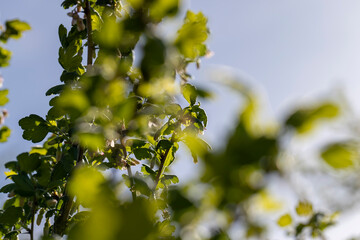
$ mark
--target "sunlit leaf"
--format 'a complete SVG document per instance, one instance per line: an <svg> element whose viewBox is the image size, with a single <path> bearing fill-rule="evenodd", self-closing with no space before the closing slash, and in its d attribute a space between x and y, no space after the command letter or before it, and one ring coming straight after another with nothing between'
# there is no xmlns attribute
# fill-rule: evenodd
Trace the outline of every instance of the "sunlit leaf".
<svg viewBox="0 0 360 240"><path fill-rule="evenodd" d="M296 207L296 213L300 216L308 216L312 214L313 212L312 204L308 202L300 201Z"/></svg>
<svg viewBox="0 0 360 240"><path fill-rule="evenodd" d="M0 142L6 142L11 133L11 131L8 127L4 126L2 126L0 130Z"/></svg>
<svg viewBox="0 0 360 240"><path fill-rule="evenodd" d="M292 224L292 218L290 214L287 214L283 215L278 219L277 223L280 227L284 227L288 226Z"/></svg>
<svg viewBox="0 0 360 240"><path fill-rule="evenodd" d="M207 51L207 46L203 43L208 39L207 18L200 12L196 14L190 11L188 11L185 18L183 27L179 31L175 43L178 48L180 52L185 58L194 59L201 57L205 55Z"/></svg>
<svg viewBox="0 0 360 240"><path fill-rule="evenodd" d="M7 104L9 100L7 96L9 92L9 90L7 89L3 89L5 90L0 90L0 106L2 106L6 105L6 102Z"/></svg>
<svg viewBox="0 0 360 240"><path fill-rule="evenodd" d="M358 157L358 155L354 149L354 148L349 145L345 143L337 143L329 145L322 151L321 155L322 159L329 165L333 168L336 169L344 169L353 167Z"/></svg>

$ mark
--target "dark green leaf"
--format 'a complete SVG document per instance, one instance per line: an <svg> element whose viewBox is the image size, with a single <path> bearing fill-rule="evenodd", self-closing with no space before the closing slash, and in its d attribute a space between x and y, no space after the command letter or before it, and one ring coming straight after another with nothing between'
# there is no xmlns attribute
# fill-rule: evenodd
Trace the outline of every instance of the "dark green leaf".
<svg viewBox="0 0 360 240"><path fill-rule="evenodd" d="M53 94L60 94L63 89L66 86L63 84L59 85L57 85L51 88L46 92L46 96L49 96Z"/></svg>
<svg viewBox="0 0 360 240"><path fill-rule="evenodd" d="M4 186L0 189L0 192L4 193L8 193L12 191L16 188L16 184L15 183L11 183L9 184L8 184Z"/></svg>
<svg viewBox="0 0 360 240"><path fill-rule="evenodd" d="M27 175L23 174L19 174L21 175L13 175L11 178L14 182L16 185L15 192L22 196L28 197L33 196L34 192L35 194L35 189L33 184Z"/></svg>
<svg viewBox="0 0 360 240"><path fill-rule="evenodd" d="M67 47L67 43L66 39L67 35L67 29L61 24L59 27L58 31L59 39L61 43L62 47Z"/></svg>
<svg viewBox="0 0 360 240"><path fill-rule="evenodd" d="M19 221L23 214L23 209L20 207L16 207L12 206L8 208L0 215L0 224L3 224L8 226L12 226Z"/></svg>
<svg viewBox="0 0 360 240"><path fill-rule="evenodd" d="M35 170L40 166L41 162L40 156L38 153L34 153L29 155L30 154L26 152L17 156L18 163L20 168L20 170L25 172L30 173Z"/></svg>
<svg viewBox="0 0 360 240"><path fill-rule="evenodd" d="M144 148L137 148L133 150L135 156L138 160L147 159L151 159L152 157L152 153L151 155L152 151L150 149Z"/></svg>
<svg viewBox="0 0 360 240"><path fill-rule="evenodd" d="M45 138L49 131L49 128L45 120L39 116L34 114L31 114L31 115L20 120L19 123L20 127L24 130L23 134L23 138L27 140L31 140L34 144L41 141Z"/></svg>

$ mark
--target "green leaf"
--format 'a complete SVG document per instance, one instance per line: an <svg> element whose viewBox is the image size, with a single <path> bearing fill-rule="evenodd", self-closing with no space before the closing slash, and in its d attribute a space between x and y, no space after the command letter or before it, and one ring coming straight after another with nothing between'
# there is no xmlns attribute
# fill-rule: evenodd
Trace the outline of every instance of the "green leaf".
<svg viewBox="0 0 360 240"><path fill-rule="evenodd" d="M358 157L358 155L356 151L354 151L353 147L346 143L336 143L328 145L323 151L322 150L321 156L324 161L333 168L336 169L344 169L349 168L354 166L355 161Z"/></svg>
<svg viewBox="0 0 360 240"><path fill-rule="evenodd" d="M67 29L61 24L59 27L58 31L59 39L61 43L62 47L65 47L63 48L67 47L67 40L66 42L67 34Z"/></svg>
<svg viewBox="0 0 360 240"><path fill-rule="evenodd" d="M84 92L83 92L79 90L68 89L64 89L60 95L59 97L54 100L54 107L56 107L60 109L60 111L64 112L75 118L79 117L82 114L87 110L89 106L89 102L87 97Z"/></svg>
<svg viewBox="0 0 360 240"><path fill-rule="evenodd" d="M142 173L146 176L147 175L149 175L155 178L156 174L157 173L148 166L144 164L143 164L141 169Z"/></svg>
<svg viewBox="0 0 360 240"><path fill-rule="evenodd" d="M62 47L59 48L59 62L64 69L68 72L80 71L78 70L84 67L81 65L82 59L82 43L81 39L76 39L70 43L66 48Z"/></svg>
<svg viewBox="0 0 360 240"><path fill-rule="evenodd" d="M23 171L27 173L31 173L31 172L36 170L41 164L40 154L34 153L29 155L29 153L25 152L26 153L22 153L17 156L18 163L21 171Z"/></svg>
<svg viewBox="0 0 360 240"><path fill-rule="evenodd" d="M122 24L116 21L116 19L112 17L108 17L104 18L104 23L102 26L101 30L94 35L95 39L95 40L101 47L110 48L116 48L120 45L122 38L122 32L123 32L122 28Z"/></svg>
<svg viewBox="0 0 360 240"><path fill-rule="evenodd" d="M21 33L24 31L30 30L31 29L30 25L25 22L21 21L17 19L14 20L11 20L6 22L6 27L7 29L11 29L14 33L14 35L16 31L17 35L18 36L12 36L12 38L18 37L17 38L21 37Z"/></svg>
<svg viewBox="0 0 360 240"><path fill-rule="evenodd" d="M16 161L11 161L6 163L5 164L5 168L9 169L16 172L20 170L19 169L18 162Z"/></svg>
<svg viewBox="0 0 360 240"><path fill-rule="evenodd" d="M16 193L22 196L27 197L33 196L35 192L35 189L33 184L27 175L23 174L19 174L21 175L13 175L11 178L14 182L16 184L15 193Z"/></svg>
<svg viewBox="0 0 360 240"><path fill-rule="evenodd" d="M4 186L0 189L0 192L4 193L8 193L12 191L16 188L16 184L15 183L11 183L9 184L8 184Z"/></svg>
<svg viewBox="0 0 360 240"><path fill-rule="evenodd" d="M209 32L207 26L207 18L200 12L196 14L190 11L188 11L184 20L184 24L178 32L178 35L175 43L179 51L184 57L189 59L194 60L205 55L207 51L207 46L203 43L207 40Z"/></svg>
<svg viewBox="0 0 360 240"><path fill-rule="evenodd" d="M16 224L19 221L23 214L23 209L20 207L16 207L12 206L8 208L0 215L0 224L3 224L8 226L12 226Z"/></svg>
<svg viewBox="0 0 360 240"><path fill-rule="evenodd" d="M151 159L152 157L152 151L150 149L146 148L137 148L133 150L133 152L135 156L138 160L147 159Z"/></svg>
<svg viewBox="0 0 360 240"><path fill-rule="evenodd" d="M137 191L146 196L150 196L152 192L150 188L146 182L138 177L134 177L130 178L128 176L124 175L123 176L123 177L127 177L127 181L133 181L134 185L134 189L133 190Z"/></svg>
<svg viewBox="0 0 360 240"><path fill-rule="evenodd" d="M202 139L192 134L187 134L183 140L183 141L190 151L194 161L194 163L197 163L198 161L198 157L203 157L211 148L209 144Z"/></svg>
<svg viewBox="0 0 360 240"><path fill-rule="evenodd" d="M80 77L79 73L75 71L73 72L68 72L64 70L61 76L60 75L60 80L65 83L72 82L76 80Z"/></svg>
<svg viewBox="0 0 360 240"><path fill-rule="evenodd" d="M292 222L292 218L290 214L285 214L283 215L278 219L277 224L281 227L285 227L291 225Z"/></svg>
<svg viewBox="0 0 360 240"><path fill-rule="evenodd" d="M78 1L76 0L66 0L62 2L61 6L65 8L63 9L67 9L75 5L77 5Z"/></svg>
<svg viewBox="0 0 360 240"><path fill-rule="evenodd" d="M15 19L16 20L11 20L6 22L5 25L6 25L6 29L0 36L0 40L4 42L5 42L10 38L17 39L21 37L23 32L31 29L30 25L25 22Z"/></svg>
<svg viewBox="0 0 360 240"><path fill-rule="evenodd" d="M3 89L5 90L0 90L0 106L2 106L6 105L6 102L7 104L9 100L7 96L9 92L9 90L7 89Z"/></svg>
<svg viewBox="0 0 360 240"><path fill-rule="evenodd" d="M147 38L147 41L145 45L143 50L144 54L141 64L141 69L144 79L148 81L148 80L161 77L164 73L164 66L163 66L165 62L166 48L164 43L163 43L161 39L155 38Z"/></svg>
<svg viewBox="0 0 360 240"><path fill-rule="evenodd" d="M288 126L295 128L298 133L305 133L313 129L316 123L321 120L331 119L337 117L340 111L339 107L332 103L326 102L314 107L308 107L297 110L288 117L285 123Z"/></svg>
<svg viewBox="0 0 360 240"><path fill-rule="evenodd" d="M49 96L55 94L60 94L64 88L66 86L63 84L59 85L57 85L51 88L46 92L46 96Z"/></svg>
<svg viewBox="0 0 360 240"><path fill-rule="evenodd" d="M156 0L155 2L154 0L150 7L150 17L154 19L156 21L161 21L164 17L169 16L173 16L178 12L179 6L179 0Z"/></svg>
<svg viewBox="0 0 360 240"><path fill-rule="evenodd" d="M32 114L20 120L19 123L20 127L24 130L23 135L22 135L24 139L29 140L30 140L34 143L40 142L41 141L45 138L49 131L49 128L46 121L38 115Z"/></svg>
<svg viewBox="0 0 360 240"><path fill-rule="evenodd" d="M175 116L182 110L181 106L178 104L170 104L166 106L165 107L165 114Z"/></svg>
<svg viewBox="0 0 360 240"><path fill-rule="evenodd" d="M9 65L9 62L11 58L11 52L8 50L1 47L0 48L0 67L5 67Z"/></svg>
<svg viewBox="0 0 360 240"><path fill-rule="evenodd" d="M162 140L160 140L156 146L156 150L159 151L159 150L161 151L165 151L169 149L173 146L173 143L171 141L164 139Z"/></svg>
<svg viewBox="0 0 360 240"><path fill-rule="evenodd" d="M197 113L197 119L201 121L204 125L206 128L207 122L207 116L204 110L200 108L201 107L197 105L192 107L192 111Z"/></svg>
<svg viewBox="0 0 360 240"><path fill-rule="evenodd" d="M197 92L195 87L190 84L184 84L186 85L182 86L182 93L184 97L191 106L195 104L197 96Z"/></svg>
<svg viewBox="0 0 360 240"><path fill-rule="evenodd" d="M103 149L105 145L105 139L102 133L77 133L77 138L81 145L94 151L96 151L99 149Z"/></svg>
<svg viewBox="0 0 360 240"><path fill-rule="evenodd" d="M164 174L161 179L162 186L160 183L158 186L160 188L165 188L163 187L168 186L172 184L172 183L174 184L179 183L179 180L177 176L175 175L166 175Z"/></svg>
<svg viewBox="0 0 360 240"><path fill-rule="evenodd" d="M311 203L303 201L300 201L296 207L296 213L300 216L308 216L312 214L313 212L313 208Z"/></svg>
<svg viewBox="0 0 360 240"><path fill-rule="evenodd" d="M6 126L2 126L0 130L0 142L6 142L11 133L11 130Z"/></svg>

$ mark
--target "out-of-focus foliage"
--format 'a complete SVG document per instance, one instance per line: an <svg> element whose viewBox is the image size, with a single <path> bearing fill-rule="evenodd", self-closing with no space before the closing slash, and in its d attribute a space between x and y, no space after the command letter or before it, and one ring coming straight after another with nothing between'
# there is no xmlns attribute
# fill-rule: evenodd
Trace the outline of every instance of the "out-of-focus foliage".
<svg viewBox="0 0 360 240"><path fill-rule="evenodd" d="M21 37L23 32L31 29L29 25L25 22L16 19L5 22L5 26L0 25L0 68L7 67L10 63L11 56L11 52L3 47L3 44L5 44L11 39L17 39ZM8 127L3 125L8 115L7 109L1 108L0 111L0 142L6 142L10 135L11 131ZM8 97L9 89L1 89L0 91L0 107L4 107L9 101ZM3 86L4 79L0 74L0 89Z"/></svg>
<svg viewBox="0 0 360 240"><path fill-rule="evenodd" d="M210 53L206 44L209 34L205 14L187 11L174 39L167 39L156 30L163 21L181 14L181 0L64 0L61 7L68 9L72 24L70 30L60 25L58 31L60 44L58 61L63 69L60 79L61 83L49 89L45 94L51 97L47 116L29 115L19 121L24 139L41 144L19 155L12 161L6 163L8 183L0 191L9 197L0 213L0 234L3 239L16 239L20 233L28 233L33 240L36 227L43 229L42 239L56 239L60 236L69 239L124 239L141 240L164 239L232 239L234 229L242 228L237 239L252 238L264 239L267 233L265 222L256 217L256 211L279 211L283 205L269 190L271 179L275 178L282 183L288 183L287 175L292 172L286 166L287 142L310 133L318 126L341 115L341 105L328 99L315 104L296 108L284 121L273 124L259 120L261 103L251 89L235 81L222 80L242 97L243 103L233 130L226 139L222 149L214 150L199 136L206 130L208 118L199 101L210 94L194 85L187 70L189 63L199 67L200 59ZM324 230L335 223L333 216L318 210L302 195L294 212L287 212L278 218L277 223L296 239L324 237ZM320 165L335 172L353 169L358 165L357 140L331 142L319 152ZM201 161L203 168L192 183L177 185L182 180L168 170L177 159L176 154L182 147L188 148L195 164ZM16 20L8 23L1 36L1 41L19 37L29 26ZM10 131L4 126L0 131L0 142L5 141ZM7 90L0 91L0 106L7 104ZM1 47L0 59L6 66L9 53Z"/></svg>

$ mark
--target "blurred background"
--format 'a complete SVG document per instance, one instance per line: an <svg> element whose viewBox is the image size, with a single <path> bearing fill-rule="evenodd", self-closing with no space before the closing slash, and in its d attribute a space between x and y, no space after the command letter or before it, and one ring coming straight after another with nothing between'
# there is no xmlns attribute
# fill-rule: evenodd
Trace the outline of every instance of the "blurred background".
<svg viewBox="0 0 360 240"><path fill-rule="evenodd" d="M353 0L310 0L292 1L278 0L266 1L254 0L250 1L234 0L186 0L182 9L184 13L189 8L196 12L201 11L208 17L211 36L207 45L215 53L212 57L203 61L200 70L190 69L194 79L193 83L214 92L214 98L201 103L208 115L209 123L204 137L214 149L221 147L226 136L231 130L241 105L241 98L228 88L213 81L221 81L221 77L235 78L249 86L257 93L264 107L266 121L282 121L292 105L324 98L332 98L339 99L348 105L350 114L355 118L360 110L358 102L360 89L360 2ZM23 38L17 41L10 41L6 47L14 53L10 67L1 70L0 74L4 77L4 87L10 90L10 102L6 107L11 115L5 122L12 129L12 134L7 143L0 145L1 166L6 162L14 159L20 152L29 150L32 144L22 139L22 131L18 125L18 120L32 113L45 116L49 108L48 103L50 98L45 96L45 92L51 87L58 84L62 70L57 61L59 44L57 29L60 24L70 27L71 19L60 6L61 0L14 0L0 2L0 22L16 18L26 21L32 26L32 30L25 33ZM337 226L329 230L326 234L330 239L346 239L350 236L360 235L360 230L356 226L360 219L360 211L353 203L350 208L341 215ZM172 168L177 169L180 180L193 178L196 174L192 160L186 157L186 153L180 153L185 157ZM308 155L316 141L298 138L295 143L297 154ZM291 209L294 199L275 183L274 192L278 198L284 198L289 204L284 206L284 211ZM164 32L173 32L183 19L175 19L164 28ZM271 239L285 239L284 232L275 227ZM326 207L321 201L315 199L318 208ZM333 132L321 133L321 138L325 138ZM5 181L5 175L0 182Z"/></svg>

